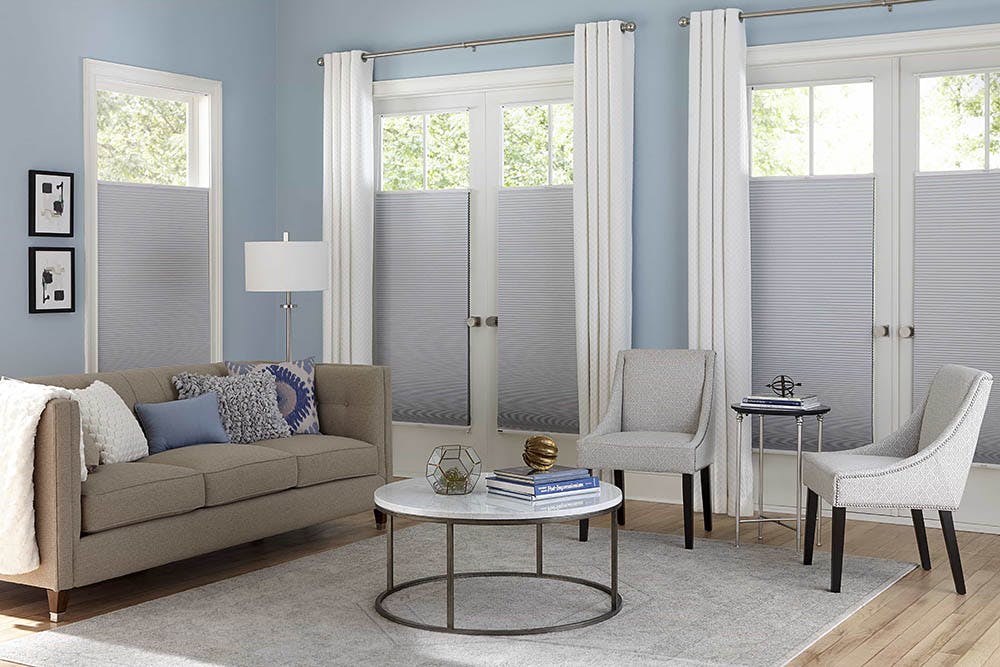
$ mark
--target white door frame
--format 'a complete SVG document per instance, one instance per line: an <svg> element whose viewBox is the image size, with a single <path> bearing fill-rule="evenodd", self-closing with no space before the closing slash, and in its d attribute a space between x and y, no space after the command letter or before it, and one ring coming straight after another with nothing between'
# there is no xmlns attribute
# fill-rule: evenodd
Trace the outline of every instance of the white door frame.
<svg viewBox="0 0 1000 667"><path fill-rule="evenodd" d="M189 124L189 145L198 145L197 155L188 162L188 185L209 188L209 279L210 357L212 361L221 361L223 357L223 239L222 114L222 85L219 81L91 59L83 59L83 74L85 240L85 372L98 371L98 245L97 90L108 90L173 99L190 103Z"/></svg>

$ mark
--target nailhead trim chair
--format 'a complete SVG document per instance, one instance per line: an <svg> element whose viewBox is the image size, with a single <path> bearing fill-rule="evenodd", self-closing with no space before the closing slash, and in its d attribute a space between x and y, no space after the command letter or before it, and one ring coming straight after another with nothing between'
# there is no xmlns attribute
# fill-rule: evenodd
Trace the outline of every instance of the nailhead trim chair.
<svg viewBox="0 0 1000 667"><path fill-rule="evenodd" d="M624 492L624 470L682 474L685 536L685 548L693 548L693 474L701 472L705 530L712 531L709 465L713 458L714 444L710 429L714 383L715 352L703 350L626 350L618 353L610 401L605 416L593 431L578 442L578 465L592 469L609 468L614 470L614 482ZM589 523L584 519L580 524L580 541L586 541ZM618 511L617 520L620 526L625 522L624 504Z"/></svg>
<svg viewBox="0 0 1000 667"><path fill-rule="evenodd" d="M958 365L945 365L938 371L925 398L899 430L879 442L848 451L803 454L803 480L808 489L804 563L811 566L819 496L833 506L831 583L830 591L840 592L841 586L846 508L910 509L923 570L931 567L923 516L924 509L938 510L940 517L956 591L965 595L966 589L952 515L959 506L970 469L993 380L989 373Z"/></svg>

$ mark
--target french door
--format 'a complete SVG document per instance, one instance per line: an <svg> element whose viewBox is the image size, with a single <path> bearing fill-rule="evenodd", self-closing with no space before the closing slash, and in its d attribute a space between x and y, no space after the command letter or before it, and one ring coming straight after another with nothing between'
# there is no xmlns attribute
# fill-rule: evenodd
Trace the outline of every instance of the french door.
<svg viewBox="0 0 1000 667"><path fill-rule="evenodd" d="M375 306L375 362L391 366L393 376L395 470L400 475L423 474L423 465L432 447L447 443L472 444L482 456L485 469L517 464L526 433L543 432L556 436L564 460L573 461L577 428L576 365L572 256L572 86L569 68L559 67L447 77L376 85L377 164Z"/></svg>

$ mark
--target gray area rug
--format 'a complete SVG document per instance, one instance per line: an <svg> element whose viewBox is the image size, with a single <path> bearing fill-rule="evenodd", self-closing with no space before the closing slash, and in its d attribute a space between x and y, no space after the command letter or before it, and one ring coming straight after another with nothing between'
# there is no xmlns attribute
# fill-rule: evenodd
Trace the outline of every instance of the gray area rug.
<svg viewBox="0 0 1000 667"><path fill-rule="evenodd" d="M408 628L386 621L373 610L373 600L385 585L385 538L377 537L1 644L0 658L29 665L399 665L722 664L769 665L785 663L914 568L914 564L847 556L842 594L828 593L829 555L819 552L813 567L802 567L793 549L754 545L737 549L729 542L698 539L692 552L682 549L682 538L622 530L620 536L620 587L625 607L615 618L588 628L552 634L507 638L457 636ZM590 615L608 604L607 596L572 584L505 578L456 580L456 625L514 627L565 622ZM456 527L456 569L534 569L534 527ZM578 543L575 526L551 525L545 528L545 570L607 582L609 577L609 531L592 529L589 543ZM396 582L444 572L444 526L425 524L396 532ZM403 590L386 601L392 612L427 622L445 621L444 583Z"/></svg>

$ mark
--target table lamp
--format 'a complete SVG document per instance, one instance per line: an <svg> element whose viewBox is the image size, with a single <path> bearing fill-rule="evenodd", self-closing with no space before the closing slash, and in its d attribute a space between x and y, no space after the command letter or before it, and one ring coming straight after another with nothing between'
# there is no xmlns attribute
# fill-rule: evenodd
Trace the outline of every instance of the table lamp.
<svg viewBox="0 0 1000 667"><path fill-rule="evenodd" d="M285 311L286 347L286 361L291 361L291 311L298 306L291 301L291 292L322 291L329 288L329 258L328 243L321 241L289 241L289 232L284 232L282 242L245 242L245 289L250 292L285 292L285 302L279 306Z"/></svg>

